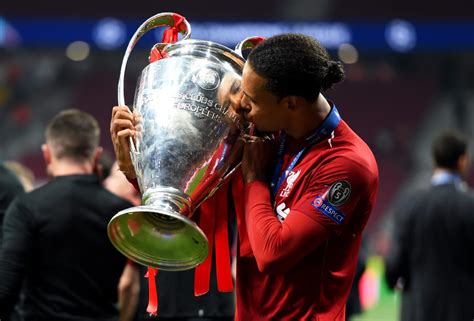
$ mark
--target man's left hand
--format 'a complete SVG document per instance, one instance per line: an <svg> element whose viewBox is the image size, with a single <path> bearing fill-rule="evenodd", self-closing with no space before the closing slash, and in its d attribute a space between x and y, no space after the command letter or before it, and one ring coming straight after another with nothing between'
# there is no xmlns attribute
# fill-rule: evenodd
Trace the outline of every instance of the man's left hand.
<svg viewBox="0 0 474 321"><path fill-rule="evenodd" d="M267 136L261 137L246 135L244 137L245 143L242 161L242 170L245 183L247 184L257 180L267 182L268 174L272 167L275 154L275 143L274 139Z"/></svg>

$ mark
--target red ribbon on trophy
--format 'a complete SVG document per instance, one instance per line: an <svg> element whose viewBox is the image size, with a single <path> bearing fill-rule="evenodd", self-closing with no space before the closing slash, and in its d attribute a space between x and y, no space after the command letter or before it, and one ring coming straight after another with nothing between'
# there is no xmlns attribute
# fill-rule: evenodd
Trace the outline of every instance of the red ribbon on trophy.
<svg viewBox="0 0 474 321"><path fill-rule="evenodd" d="M195 295L200 296L206 294L209 290L210 278L213 254L215 248L216 268L217 283L219 292L229 292L233 291L233 283L231 271L231 262L229 245L227 213L228 211L228 184L226 184L218 190L214 196L203 203L200 208L200 216L199 225L208 239L209 243L209 254L206 260L195 269Z"/></svg>
<svg viewBox="0 0 474 321"><path fill-rule="evenodd" d="M157 316L158 308L158 296L156 286L156 282L155 277L159 270L149 267L148 266L148 270L145 276L148 280L149 292L149 300L147 308L147 312L152 316Z"/></svg>
<svg viewBox="0 0 474 321"><path fill-rule="evenodd" d="M163 33L161 43L164 44L174 43L178 41L178 34L187 27L184 22L185 18L178 14L174 13L170 15L173 21ZM166 55L161 52L157 46L154 46L150 53L149 62L151 63L166 57Z"/></svg>
<svg viewBox="0 0 474 321"><path fill-rule="evenodd" d="M231 271L231 263L228 233L228 221L227 217L228 207L228 196L229 184L226 183L210 198L205 201L200 207L199 211L200 215L199 220L199 226L206 236L209 243L209 254L205 261L195 268L195 296L205 295L209 290L212 261L214 249L215 250L216 266L216 271L218 290L222 292L229 292L233 291L233 283ZM224 143L216 151L209 163L210 164L202 179L203 181L207 178L212 179L214 170L218 167L219 161L226 152L226 147ZM194 196L202 193L206 194L210 191L198 188L193 193Z"/></svg>

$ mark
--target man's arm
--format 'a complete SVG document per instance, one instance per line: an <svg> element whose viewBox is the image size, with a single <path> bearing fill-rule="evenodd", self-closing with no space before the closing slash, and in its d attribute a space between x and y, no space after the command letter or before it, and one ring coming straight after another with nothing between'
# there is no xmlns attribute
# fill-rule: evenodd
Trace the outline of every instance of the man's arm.
<svg viewBox="0 0 474 321"><path fill-rule="evenodd" d="M2 230L3 221L6 210L8 206L13 200L17 196L24 192L24 189L17 177L9 170L2 164L0 164L0 175L3 179L0 180L0 188L2 191L0 194L0 240L1 240ZM1 246L1 241L0 242L0 248Z"/></svg>
<svg viewBox="0 0 474 321"><path fill-rule="evenodd" d="M370 192L377 188L377 177L369 175L360 165L348 159L340 158L332 161L330 165L321 167L305 175L310 175L305 191L288 209L289 213L283 222L280 222L272 206L269 187L265 182L257 180L247 184L245 191L245 217L248 234L252 249L260 270L269 273L283 273L290 269L302 259L332 236L340 233L350 220L357 207L361 215L369 214L361 212L371 209L373 199L369 197ZM353 189L341 204L336 206L331 204L328 198L332 190L337 189L341 182L347 182L347 187ZM363 199L364 206L359 205ZM297 180L294 184L301 184Z"/></svg>
<svg viewBox="0 0 474 321"><path fill-rule="evenodd" d="M138 304L140 288L140 271L139 266L132 262L128 262L125 267L120 279L118 287L119 313L119 321L129 321L133 320L135 315Z"/></svg>
<svg viewBox="0 0 474 321"><path fill-rule="evenodd" d="M23 198L21 197L15 199L7 210L4 220L2 240L2 246L0 252L0 320L9 320L10 315L18 298L21 288L26 268L30 260L28 259L32 256L33 232L34 219L32 215L22 203Z"/></svg>
<svg viewBox="0 0 474 321"><path fill-rule="evenodd" d="M267 273L284 273L290 269L295 265L304 257L316 248L329 237L329 231L322 225L311 219L299 211L295 208L291 208L291 214L282 222L279 221L271 205L269 188L265 183L257 181L250 184L246 187L245 198L245 219L250 243L260 271Z"/></svg>

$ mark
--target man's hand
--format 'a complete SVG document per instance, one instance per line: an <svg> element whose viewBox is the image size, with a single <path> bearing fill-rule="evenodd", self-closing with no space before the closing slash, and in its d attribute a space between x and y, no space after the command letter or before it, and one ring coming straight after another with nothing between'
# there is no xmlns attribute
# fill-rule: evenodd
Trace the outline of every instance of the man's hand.
<svg viewBox="0 0 474 321"><path fill-rule="evenodd" d="M245 183L250 183L257 180L261 181L268 182L268 173L272 170L275 154L275 141L267 136L263 137L260 137L245 135L245 144L242 161L242 170Z"/></svg>
<svg viewBox="0 0 474 321"><path fill-rule="evenodd" d="M127 106L114 106L112 112L112 117L110 127L110 131L113 145L118 165L121 171L125 174L128 179L136 179L136 174L132 162L130 154L129 137L136 137L137 133L135 125L136 125L135 117Z"/></svg>

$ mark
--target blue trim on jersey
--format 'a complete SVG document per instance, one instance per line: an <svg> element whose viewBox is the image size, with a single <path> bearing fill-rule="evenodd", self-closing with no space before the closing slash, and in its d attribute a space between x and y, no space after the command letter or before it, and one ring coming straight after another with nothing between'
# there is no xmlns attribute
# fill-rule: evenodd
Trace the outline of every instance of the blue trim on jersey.
<svg viewBox="0 0 474 321"><path fill-rule="evenodd" d="M321 195L316 196L316 197L311 204L315 208L339 225L343 224L343 223L345 219L345 215L334 206L329 203L328 200L324 199Z"/></svg>

